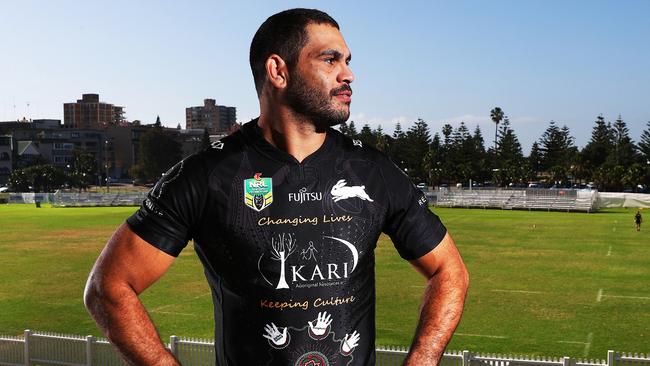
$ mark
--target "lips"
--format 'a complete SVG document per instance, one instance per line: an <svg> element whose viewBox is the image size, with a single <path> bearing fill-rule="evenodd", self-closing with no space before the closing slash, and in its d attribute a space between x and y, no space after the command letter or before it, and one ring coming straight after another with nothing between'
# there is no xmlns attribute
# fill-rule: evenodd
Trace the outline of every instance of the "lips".
<svg viewBox="0 0 650 366"><path fill-rule="evenodd" d="M332 90L331 95L336 97L340 99L345 102L349 102L351 101L352 91L351 87L346 84L336 89Z"/></svg>

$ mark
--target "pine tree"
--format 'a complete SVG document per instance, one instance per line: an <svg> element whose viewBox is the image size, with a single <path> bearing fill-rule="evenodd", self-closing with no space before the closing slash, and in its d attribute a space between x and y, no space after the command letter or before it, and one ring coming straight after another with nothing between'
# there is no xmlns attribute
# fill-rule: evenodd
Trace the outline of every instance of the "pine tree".
<svg viewBox="0 0 650 366"><path fill-rule="evenodd" d="M453 131L453 127L449 124L445 124L442 128L442 133L444 137L443 143L445 147L449 147L452 144L451 135Z"/></svg>
<svg viewBox="0 0 650 366"><path fill-rule="evenodd" d="M604 164L613 146L610 128L606 123L602 115L599 115L596 119L592 132L591 139L583 149L582 152L583 157L586 168L590 170L594 170Z"/></svg>
<svg viewBox="0 0 650 366"><path fill-rule="evenodd" d="M526 177L525 170L523 166L524 159L521 145L518 139L510 125L509 119L505 117L500 131L499 138L497 157L501 174L500 175L504 183L522 182Z"/></svg>
<svg viewBox="0 0 650 366"><path fill-rule="evenodd" d="M486 164L486 152L484 144L484 139L481 131L479 126L477 125L471 138L473 147L472 172L473 179L479 181L477 182L482 182L488 179L489 175L487 171Z"/></svg>
<svg viewBox="0 0 650 366"><path fill-rule="evenodd" d="M396 122L395 128L393 134L393 138L397 140L398 139L405 137L405 135L402 129L400 122Z"/></svg>
<svg viewBox="0 0 650 366"><path fill-rule="evenodd" d="M642 133L640 140L638 144L640 152L643 156L643 160L647 163L645 164L650 164L650 121L648 121L646 125L646 128Z"/></svg>
<svg viewBox="0 0 650 366"><path fill-rule="evenodd" d="M574 139L570 134L568 127L564 126L560 129L552 120L540 140L539 143L542 156L542 169L550 173L553 181L566 181L567 175L576 152L576 148L574 145Z"/></svg>
<svg viewBox="0 0 650 366"><path fill-rule="evenodd" d="M392 136L393 140L388 151L388 153L392 160L402 169L407 168L407 162L408 160L406 148L407 143L406 139L406 135L402 129L401 124L397 122Z"/></svg>
<svg viewBox="0 0 650 366"><path fill-rule="evenodd" d="M373 133L375 140L375 147L380 151L384 152L388 150L388 140L389 136L385 135L381 126L380 124L372 133Z"/></svg>
<svg viewBox="0 0 650 366"><path fill-rule="evenodd" d="M360 133L358 134L357 138L366 146L373 146L373 148L376 144L376 137L373 133L369 125L365 124L362 128Z"/></svg>
<svg viewBox="0 0 650 366"><path fill-rule="evenodd" d="M407 143L405 147L407 162L408 174L413 179L419 182L424 181L428 176L425 172L422 166L422 159L427 153L429 148L430 140L429 128L426 122L419 118L414 124L406 133L406 139Z"/></svg>
<svg viewBox="0 0 650 366"><path fill-rule="evenodd" d="M612 127L614 149L610 155L610 158L615 165L625 166L629 166L635 162L637 153L636 152L636 146L629 136L629 130L620 115L619 116Z"/></svg>
<svg viewBox="0 0 650 366"><path fill-rule="evenodd" d="M349 125L348 126L348 133L349 134L345 135L351 138L357 138L358 134L358 133L355 126L354 121L350 121Z"/></svg>
<svg viewBox="0 0 650 366"><path fill-rule="evenodd" d="M539 173L542 169L542 162L543 156L540 148L538 142L534 141L532 146L530 154L528 158L528 163L531 170L531 180L536 180Z"/></svg>

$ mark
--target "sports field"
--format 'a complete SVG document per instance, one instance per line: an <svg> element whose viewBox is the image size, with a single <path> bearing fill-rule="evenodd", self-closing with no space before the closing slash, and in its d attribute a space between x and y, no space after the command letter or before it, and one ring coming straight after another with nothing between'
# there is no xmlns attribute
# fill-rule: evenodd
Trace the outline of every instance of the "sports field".
<svg viewBox="0 0 650 366"><path fill-rule="evenodd" d="M640 232L634 231L633 210L608 210L593 214L488 210L435 209L454 236L470 271L471 285L462 321L448 349L479 352L604 358L608 349L631 352L650 352L650 223ZM83 307L82 294L85 279L96 257L111 233L136 208L36 208L32 205L0 205L0 334L19 334L25 329L95 335L99 332ZM180 256L167 275L142 296L164 339L172 334L212 339L213 331L211 301L201 266L190 245ZM409 345L414 328L424 280L399 258L388 237L382 237L377 247L377 345Z"/></svg>

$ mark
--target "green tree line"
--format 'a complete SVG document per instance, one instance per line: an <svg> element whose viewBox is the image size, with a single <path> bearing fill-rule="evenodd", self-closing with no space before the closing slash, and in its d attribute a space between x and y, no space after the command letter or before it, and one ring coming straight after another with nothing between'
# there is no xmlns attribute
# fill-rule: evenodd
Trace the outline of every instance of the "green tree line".
<svg viewBox="0 0 650 366"><path fill-rule="evenodd" d="M526 157L512 124L501 108L496 107L489 114L495 125L494 141L487 142L478 126L471 130L463 121L455 127L448 123L432 135L426 121L419 119L405 131L398 122L391 136L384 132L381 126L373 129L366 123L358 130L353 120L338 127L342 133L386 153L392 160L416 182L424 182L431 186L463 184L467 185L470 181L497 186L524 186L531 182L542 182L548 185L557 184L563 186L590 184L603 191L647 190L650 185L650 121L636 144L631 138L626 124L620 116L611 124L601 116L596 116L590 140L582 150L578 149L568 127L551 120L542 135L532 145ZM83 190L97 180L98 168L91 154L76 151L72 168L65 172L43 161L13 171L9 182L14 191L52 191L64 184ZM154 182L181 158L180 144L164 132L158 119L155 125L141 137L139 147L139 160L130 171L132 177L141 181ZM210 145L206 130L202 143L205 149Z"/></svg>
<svg viewBox="0 0 650 366"><path fill-rule="evenodd" d="M425 182L430 186L463 184L467 185L470 181L502 187L507 186L525 186L530 182L539 182L547 185L570 186L583 186L589 182L602 191L641 191L650 186L650 121L636 144L631 138L626 124L620 115L614 123L606 122L602 115L596 117L589 141L581 151L575 144L575 140L567 126L551 121L541 137L531 145L530 153L526 156L508 117L499 106L490 112L491 119L495 124L495 139L487 144L479 127L471 131L463 121L457 126L446 124L432 136L426 121L418 119L406 132L398 122L392 135L386 134L380 126L372 130L367 123L358 131L354 121L342 124L339 131L385 153L416 182Z"/></svg>

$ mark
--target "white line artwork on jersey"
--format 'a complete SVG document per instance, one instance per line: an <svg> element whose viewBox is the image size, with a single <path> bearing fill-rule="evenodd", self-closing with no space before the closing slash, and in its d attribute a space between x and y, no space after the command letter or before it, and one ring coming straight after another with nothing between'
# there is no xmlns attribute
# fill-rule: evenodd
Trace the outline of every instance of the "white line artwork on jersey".
<svg viewBox="0 0 650 366"><path fill-rule="evenodd" d="M331 316L326 312L319 312L316 320L312 321L308 321L309 328L308 329L308 333L311 338L315 340L321 340L325 338L329 335L330 331L330 325L332 322Z"/></svg>
<svg viewBox="0 0 650 366"><path fill-rule="evenodd" d="M286 261L289 256L295 252L297 248L296 243L296 239L290 234L283 234L278 235L277 241L275 238L272 238L272 251L271 258L280 262L281 269L279 282L278 283L276 289L288 289L289 287L286 281L285 276L285 271Z"/></svg>
<svg viewBox="0 0 650 366"><path fill-rule="evenodd" d="M290 336L288 332L288 328L285 326L283 331L280 331L277 326L273 323L266 325L264 329L266 333L262 335L269 340L269 344L273 347L277 349L281 349L286 347L290 342Z"/></svg>
<svg viewBox="0 0 650 366"><path fill-rule="evenodd" d="M345 179L341 179L333 186L330 193L333 197L335 203L341 200L356 197L370 202L374 202L368 195L365 191L365 186L346 186L347 183Z"/></svg>
<svg viewBox="0 0 650 366"><path fill-rule="evenodd" d="M346 334L344 338L341 343L341 354L345 355L345 356L349 355L353 352L355 347L357 346L360 339L360 337L359 333L355 330L352 334Z"/></svg>
<svg viewBox="0 0 650 366"><path fill-rule="evenodd" d="M315 254L315 252L319 252L318 251L314 246L313 242L309 240L309 245L308 249L304 249L301 251L302 259L307 260L312 259L315 261L317 260Z"/></svg>
<svg viewBox="0 0 650 366"><path fill-rule="evenodd" d="M335 244L341 244L348 250L334 256L330 253L328 258L328 252L317 249L317 245L325 246L325 240L318 244L310 240L305 244L298 245L296 235L292 233L280 233L271 237L271 244L266 248L267 252L261 254L257 261L257 268L262 279L276 290L284 289L319 286L328 286L331 281L340 284L351 276L358 265L360 258L360 253L352 243L343 239L331 236L322 236L323 240L327 239ZM300 254L292 255L299 250Z"/></svg>
<svg viewBox="0 0 650 366"><path fill-rule="evenodd" d="M327 236L323 237L328 238L339 242L347 246L350 250L352 254L353 258L353 266L351 271L349 272L351 273L354 271L357 265L359 256L358 252L355 246L349 242L345 240L339 238Z"/></svg>
<svg viewBox="0 0 650 366"><path fill-rule="evenodd" d="M272 348L280 350L286 348L291 341L292 337L291 332L299 340L302 333L306 331L309 338L319 342L325 342L325 345L331 344L331 346L319 349L327 354L319 353L326 363L327 359L331 359L335 356L331 352L337 349L340 354L346 357L352 357L352 354L361 341L361 336L357 330L345 334L343 338L339 338L331 331L333 319L331 315L325 311L318 313L317 318L307 322L307 325L300 328L288 327L278 327L272 322L264 326L264 330L263 337L267 339L269 344ZM301 359L318 351L311 349L306 349ZM352 363L353 357L347 362L348 365Z"/></svg>
<svg viewBox="0 0 650 366"><path fill-rule="evenodd" d="M152 196L158 199L162 196L163 191L166 186L178 178L178 177L183 170L184 162L186 160L182 160L163 174L163 177L159 180L151 191Z"/></svg>

